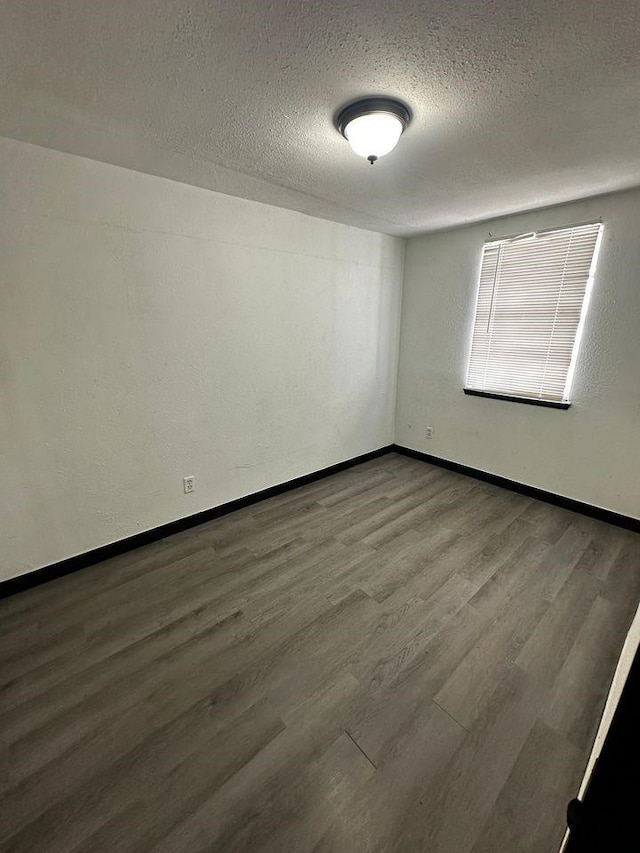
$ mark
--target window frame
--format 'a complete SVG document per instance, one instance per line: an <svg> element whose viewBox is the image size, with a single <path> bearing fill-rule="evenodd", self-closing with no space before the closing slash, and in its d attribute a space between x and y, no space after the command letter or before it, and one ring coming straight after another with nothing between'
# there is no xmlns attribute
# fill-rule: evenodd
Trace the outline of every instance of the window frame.
<svg viewBox="0 0 640 853"><path fill-rule="evenodd" d="M470 325L469 345L467 353L465 379L462 390L465 395L525 404L561 410L569 410L573 401L570 396L578 356L581 346L585 323L592 294L596 270L604 233L604 223L602 218L567 225L550 227L529 232L524 232L502 237L493 237L490 232L482 245L479 265L476 277L476 297ZM549 400L540 398L521 396L467 387L473 349L473 343L478 307L481 295L480 290L483 264L486 246L510 242L533 235L539 236L594 225L600 226L596 238L573 344L571 358L567 373L564 392L565 400Z"/></svg>

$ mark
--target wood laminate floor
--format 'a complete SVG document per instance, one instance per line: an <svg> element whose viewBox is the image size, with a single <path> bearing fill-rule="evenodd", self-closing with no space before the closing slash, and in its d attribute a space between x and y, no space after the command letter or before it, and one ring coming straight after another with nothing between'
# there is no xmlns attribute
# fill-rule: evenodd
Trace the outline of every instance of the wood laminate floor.
<svg viewBox="0 0 640 853"><path fill-rule="evenodd" d="M640 536L408 458L391 454L0 602L0 738L0 850L7 853L205 853L392 853L556 853L563 838L565 803L576 794L618 655L640 594Z"/></svg>

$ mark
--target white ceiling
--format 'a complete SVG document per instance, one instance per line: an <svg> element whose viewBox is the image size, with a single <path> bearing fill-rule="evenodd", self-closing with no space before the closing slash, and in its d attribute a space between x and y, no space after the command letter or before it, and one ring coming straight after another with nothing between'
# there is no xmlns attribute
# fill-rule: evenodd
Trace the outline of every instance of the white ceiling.
<svg viewBox="0 0 640 853"><path fill-rule="evenodd" d="M640 2L634 0L326 0L0 0L0 134L115 164L393 234L407 235L633 186L640 184ZM370 94L391 94L408 102L415 118L395 151L373 167L353 153L331 124L336 109L352 99Z"/></svg>

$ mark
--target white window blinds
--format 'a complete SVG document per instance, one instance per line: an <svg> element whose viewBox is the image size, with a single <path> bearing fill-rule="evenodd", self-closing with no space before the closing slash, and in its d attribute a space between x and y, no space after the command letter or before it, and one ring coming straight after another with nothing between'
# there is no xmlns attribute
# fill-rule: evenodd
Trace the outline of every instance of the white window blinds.
<svg viewBox="0 0 640 853"><path fill-rule="evenodd" d="M603 226L599 222L487 243L484 248L466 389L494 394L560 403L566 402L587 301Z"/></svg>

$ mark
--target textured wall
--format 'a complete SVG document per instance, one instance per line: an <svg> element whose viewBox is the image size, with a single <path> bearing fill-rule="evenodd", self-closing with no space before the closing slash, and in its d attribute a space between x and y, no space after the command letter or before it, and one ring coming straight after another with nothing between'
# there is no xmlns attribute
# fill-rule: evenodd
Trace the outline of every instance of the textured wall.
<svg viewBox="0 0 640 853"><path fill-rule="evenodd" d="M392 442L403 241L4 139L0 144L1 247L0 318L0 477L2 484L0 578L9 577L358 455ZM196 492L183 495L182 476L196 475Z"/></svg>
<svg viewBox="0 0 640 853"><path fill-rule="evenodd" d="M397 443L635 517L640 517L640 298L638 224L640 220L640 191L633 191L409 240L406 252L396 426ZM489 233L496 237L601 218L606 226L571 395L572 408L563 411L463 395L462 390L466 374L482 246ZM435 427L434 439L425 439L425 426Z"/></svg>

